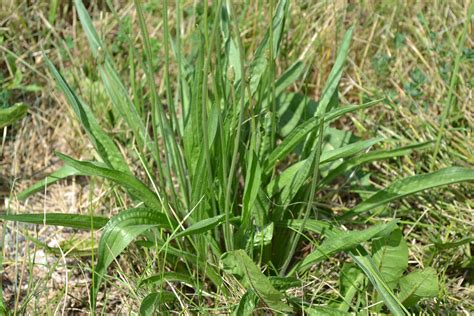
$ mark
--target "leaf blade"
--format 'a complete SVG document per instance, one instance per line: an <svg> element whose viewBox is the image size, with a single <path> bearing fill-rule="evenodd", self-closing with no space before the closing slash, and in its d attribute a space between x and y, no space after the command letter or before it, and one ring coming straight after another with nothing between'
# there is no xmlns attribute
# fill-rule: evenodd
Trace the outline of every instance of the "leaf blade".
<svg viewBox="0 0 474 316"><path fill-rule="evenodd" d="M20 192L17 196L18 199L22 201L34 194L44 189L44 188L70 176L80 175L81 173L76 169L69 165L65 165L59 169L49 175L42 180L39 181L34 184L26 189Z"/></svg>
<svg viewBox="0 0 474 316"><path fill-rule="evenodd" d="M384 189L379 191L358 205L349 212L343 215L342 218L346 218L360 214L387 203L425 190L441 186L468 181L474 181L474 169L461 167L449 167L431 173L423 174L405 178L394 182Z"/></svg>
<svg viewBox="0 0 474 316"><path fill-rule="evenodd" d="M142 182L130 174L121 172L117 170L110 169L104 166L101 166L93 162L76 160L66 155L60 153L56 153L65 163L78 170L84 175L89 176L96 176L108 179L124 187L132 194L137 197L147 205L161 210L161 203L156 194L152 191Z"/></svg>
<svg viewBox="0 0 474 316"><path fill-rule="evenodd" d="M0 128L2 128L12 124L24 117L27 113L28 109L27 105L23 103L17 103L10 107L6 108L0 108Z"/></svg>
<svg viewBox="0 0 474 316"><path fill-rule="evenodd" d="M193 224L184 230L178 233L173 237L175 238L184 237L186 236L199 234L204 233L214 228L218 225L221 224L226 214L222 214L217 216L205 219Z"/></svg>
<svg viewBox="0 0 474 316"><path fill-rule="evenodd" d="M274 288L270 281L260 270L242 249L238 250L232 251L226 253L221 256L221 261L225 272L235 275L247 287L253 289L257 295L271 308L283 312L291 312L292 310L287 304L283 302L284 295Z"/></svg>
<svg viewBox="0 0 474 316"><path fill-rule="evenodd" d="M166 216L162 213L150 208L134 208L123 211L111 218L104 228L99 244L98 253L99 257L95 269L94 285L91 289L91 300L95 310L97 293L107 268L112 262L134 239L147 230L153 227L170 228L170 224Z"/></svg>
<svg viewBox="0 0 474 316"><path fill-rule="evenodd" d="M104 217L96 216L73 214L55 213L32 213L28 214L0 214L0 219L10 221L20 222L34 224L43 224L57 226L61 226L73 228L90 230L91 228L98 229L102 228L108 222L108 218Z"/></svg>
<svg viewBox="0 0 474 316"><path fill-rule="evenodd" d="M399 297L403 304L408 307L412 306L417 303L420 299L424 298L437 297L439 290L438 278L435 269L431 267L427 267L426 269L420 270L415 271L400 279L400 292Z"/></svg>

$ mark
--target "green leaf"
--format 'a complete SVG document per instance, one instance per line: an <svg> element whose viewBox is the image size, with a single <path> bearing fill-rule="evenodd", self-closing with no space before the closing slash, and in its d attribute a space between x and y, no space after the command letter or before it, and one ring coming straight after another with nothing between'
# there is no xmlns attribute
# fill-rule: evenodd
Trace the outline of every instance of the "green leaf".
<svg viewBox="0 0 474 316"><path fill-rule="evenodd" d="M302 61L298 60L287 69L278 79L275 84L275 94L279 95L282 92L292 84L304 73L305 67L304 63Z"/></svg>
<svg viewBox="0 0 474 316"><path fill-rule="evenodd" d="M354 27L352 26L345 34L337 57L333 67L329 75L325 86L323 90L322 96L317 109L314 116L324 116L328 109L328 105L329 105L334 94L339 84L339 82L342 76L342 72L345 61L347 58L348 53Z"/></svg>
<svg viewBox="0 0 474 316"><path fill-rule="evenodd" d="M275 223L271 222L270 223L266 225L262 228L258 227L255 227L255 232L253 236L253 243L254 247L259 247L263 245L267 245L271 244L273 238L274 230L274 224Z"/></svg>
<svg viewBox="0 0 474 316"><path fill-rule="evenodd" d="M271 171L276 163L294 150L296 146L306 139L309 134L317 129L320 121L317 117L313 117L300 124L289 133L287 137L284 138L281 144L273 150L269 156L265 166L264 173L267 174ZM375 100L362 105L347 106L343 108L334 110L326 114L324 118L324 123L330 122L340 117L345 114L373 106L381 100Z"/></svg>
<svg viewBox="0 0 474 316"><path fill-rule="evenodd" d="M474 169L459 167L449 167L435 172L408 177L390 184L387 188L379 191L366 200L359 204L349 212L343 215L343 218L354 216L374 209L378 206L383 205L389 202L429 189L441 186L468 181L474 181Z"/></svg>
<svg viewBox="0 0 474 316"><path fill-rule="evenodd" d="M303 282L299 279L295 277L286 277L270 276L269 279L273 287L274 287L278 290L283 291L285 291L291 288L300 287L303 285Z"/></svg>
<svg viewBox="0 0 474 316"><path fill-rule="evenodd" d="M389 234L396 226L397 221L394 220L386 224L379 224L360 231L334 232L330 233L321 245L320 245L310 254L303 259L298 265L298 271L303 272L314 264L327 258L338 252L352 249L358 246L362 243L371 239ZM311 228L304 226L308 229Z"/></svg>
<svg viewBox="0 0 474 316"><path fill-rule="evenodd" d="M346 312L340 311L336 309L330 307L324 306L313 306L309 307L304 307L305 313L305 315L314 316L346 316L353 315Z"/></svg>
<svg viewBox="0 0 474 316"><path fill-rule="evenodd" d="M190 173L193 175L199 172L198 168L203 150L202 146L203 138L202 118L203 116L201 103L200 103L195 100L202 100L202 85L204 80L202 71L196 70L192 79L191 92L191 99L192 101L190 105L189 113L185 119L185 122L183 140L184 152ZM200 49L198 52L197 60L195 61L197 69L204 69L205 49ZM203 39L200 37L201 43L203 43Z"/></svg>
<svg viewBox="0 0 474 316"><path fill-rule="evenodd" d="M225 214L222 214L217 216L210 218L205 219L191 225L191 226L180 232L175 235L174 238L184 237L184 236L201 234L206 232L212 229L218 225L222 223L225 216Z"/></svg>
<svg viewBox="0 0 474 316"><path fill-rule="evenodd" d="M277 193L280 193L278 200L278 204L284 206L284 207L288 205L303 185L309 178L311 173L311 166L315 157L313 154L310 157L304 160L300 161L286 169L286 170L271 181L267 188L268 193L271 197ZM277 212L273 218L277 220L281 220L282 212Z"/></svg>
<svg viewBox="0 0 474 316"><path fill-rule="evenodd" d="M5 306L3 301L3 297L1 298L0 299L0 313L2 313L4 315L8 315L8 312Z"/></svg>
<svg viewBox="0 0 474 316"><path fill-rule="evenodd" d="M207 266L205 273L208 278L218 287L222 286L222 279L221 275L217 271L217 267L213 265L209 264L208 258L194 254L185 250L176 248L171 245L168 240L164 241L155 236L151 239L145 240L138 240L134 243L140 247L153 248L157 247L160 249L166 249L167 256L172 256L190 263L194 264L199 267ZM223 289L224 293L227 290Z"/></svg>
<svg viewBox="0 0 474 316"><path fill-rule="evenodd" d="M289 135L289 133L295 129L302 122L312 117L318 105L314 100L300 93L282 93L277 96L276 101L278 107L277 112L278 110L279 135L283 138Z"/></svg>
<svg viewBox="0 0 474 316"><path fill-rule="evenodd" d="M250 221L250 214L257 196L260 189L261 183L261 167L257 155L253 151L249 154L251 158L248 161L245 182L243 199L242 220L243 225L242 229L246 229Z"/></svg>
<svg viewBox="0 0 474 316"><path fill-rule="evenodd" d="M378 269L376 264L372 258L365 250L361 245L354 250L350 252L350 256L359 267L364 273L382 298L386 305L389 309L393 315L404 315L409 314L400 301L395 295L391 289L384 280L383 276Z"/></svg>
<svg viewBox="0 0 474 316"><path fill-rule="evenodd" d="M274 288L269 280L260 270L246 253L242 249L234 251L228 252L221 256L221 263L222 261L224 271L233 275L247 288L251 289L271 308L276 311L285 312L292 312L292 309L287 304L283 302L284 295Z"/></svg>
<svg viewBox="0 0 474 316"><path fill-rule="evenodd" d="M391 150L382 150L370 152L350 159L344 162L340 165L334 169L322 180L321 185L324 186L330 183L337 177L365 163L386 159L389 159L404 156L411 154L415 150L422 150L427 148L431 146L433 142L423 142Z"/></svg>
<svg viewBox="0 0 474 316"><path fill-rule="evenodd" d="M82 174L78 170L68 165L66 165L52 173L44 179L37 182L33 185L18 194L17 198L20 200L24 200L33 194L45 189L46 187L55 183L58 181L68 177Z"/></svg>
<svg viewBox="0 0 474 316"><path fill-rule="evenodd" d="M319 234L330 236L335 236L341 231L329 223L329 222L311 219L308 219L306 222L304 227L306 231L308 231ZM286 221L280 221L276 222L276 226L290 229L298 231L304 220L288 220Z"/></svg>
<svg viewBox="0 0 474 316"><path fill-rule="evenodd" d="M168 291L163 291L159 292L154 292L147 295L142 301L140 305L140 311L139 316L149 316L156 315L156 308L163 304L173 302L176 298L175 293Z"/></svg>
<svg viewBox="0 0 474 316"><path fill-rule="evenodd" d="M181 282L187 284L191 286L194 286L196 282L187 274L180 273L176 272L163 272L165 273L160 273L146 278L139 282L138 287L140 287L144 285L148 285L152 284L159 285L165 282Z"/></svg>
<svg viewBox="0 0 474 316"><path fill-rule="evenodd" d="M52 254L56 256L61 256L66 253L68 256L77 257L90 257L92 253L97 253L97 244L90 238L90 234L88 238L75 237L59 242L59 245L55 247L51 247L47 244L34 237L30 236L26 232L25 237L28 241L30 241L37 246ZM94 223L94 229L100 229ZM92 225L92 220L91 222L91 226L88 228L91 229ZM104 222L102 226L106 226Z"/></svg>
<svg viewBox="0 0 474 316"><path fill-rule="evenodd" d="M233 26L232 25L230 13L229 8L224 3L223 7L221 19L221 28L225 45L226 52L225 56L227 57L228 69L232 69L232 70L235 75L234 82L240 82L242 76L240 64L241 57L241 53L238 46L237 39L232 37L232 33L231 30Z"/></svg>
<svg viewBox="0 0 474 316"><path fill-rule="evenodd" d="M292 131L270 154L267 161L265 170L265 174L268 174L273 168L278 161L282 159L292 151L299 143L305 139L308 134L314 131L318 128L320 120L319 118L311 118L304 122L294 129Z"/></svg>
<svg viewBox="0 0 474 316"><path fill-rule="evenodd" d="M270 44L270 29L268 29L259 45L255 51L254 58L250 65L250 80L249 84L252 95L254 94L266 69L268 68L269 59L266 53L269 49L269 46L272 45L273 55L274 59L276 57L280 46L279 44L282 36L285 20L289 5L289 1L285 0L280 0L272 18L272 25L269 27L273 28L273 42Z"/></svg>
<svg viewBox="0 0 474 316"><path fill-rule="evenodd" d="M377 266L384 279L391 289L395 288L400 278L408 266L408 247L406 242L400 229L396 229L388 236L383 238L377 239L372 242L372 255Z"/></svg>
<svg viewBox="0 0 474 316"><path fill-rule="evenodd" d="M7 108L0 108L0 128L10 125L21 119L27 114L28 108L26 104L20 103L19 103Z"/></svg>
<svg viewBox="0 0 474 316"><path fill-rule="evenodd" d="M26 223L46 225L60 226L73 228L90 230L91 228L98 229L102 228L108 222L108 218L104 217L85 215L72 214L56 213L36 213L34 214L0 214L0 219L8 221L21 222Z"/></svg>
<svg viewBox="0 0 474 316"><path fill-rule="evenodd" d="M355 286L356 281L357 277L361 274L361 270L353 263L347 263L346 261L340 271L339 286L341 294L345 295L351 288Z"/></svg>
<svg viewBox="0 0 474 316"><path fill-rule="evenodd" d="M91 300L94 308L96 303L96 296L105 273L108 267L112 262L134 239L147 230L153 227L170 228L170 222L164 214L155 209L143 208L133 208L121 212L117 215L111 218L104 228L99 244L98 255L99 255L97 264L95 268L94 286L91 290Z"/></svg>
<svg viewBox="0 0 474 316"><path fill-rule="evenodd" d="M76 116L84 129L87 133L94 147L101 158L109 167L123 172L130 173L128 166L119 150L113 141L100 127L94 115L88 105L83 102L76 94L64 78L48 58L46 58L46 62L59 87L65 96L69 104L75 112Z"/></svg>
<svg viewBox="0 0 474 316"><path fill-rule="evenodd" d="M87 161L79 161L61 153L57 153L58 157L62 159L66 164L76 169L84 175L101 177L113 181L129 191L133 196L138 198L148 206L151 207L155 207L157 211L161 210L161 203L156 194L152 191L142 182L130 174L111 169L93 162Z"/></svg>
<svg viewBox="0 0 474 316"><path fill-rule="evenodd" d="M258 301L258 297L252 289L248 289L248 290L243 296L241 299L240 303L238 305L234 310L231 315L233 316L252 315Z"/></svg>
<svg viewBox="0 0 474 316"><path fill-rule="evenodd" d="M291 202L291 201L302 186L309 178L311 174L311 166L315 155L312 155L308 158L296 163L285 170L271 181L267 187L267 192L271 197L280 192L278 203L281 205L286 205ZM325 152L321 156L319 165L350 156L382 140L382 138L377 138L365 141L361 141Z"/></svg>
<svg viewBox="0 0 474 316"><path fill-rule="evenodd" d="M144 125L133 103L129 97L128 91L122 83L112 59L94 27L89 15L81 0L75 0L75 4L78 16L87 38L93 54L97 62L98 69L106 91L110 98L115 108L131 129L139 144L139 148L143 148L147 135ZM145 144L149 145L149 141Z"/></svg>
<svg viewBox="0 0 474 316"><path fill-rule="evenodd" d="M280 174L273 178L271 182L267 186L267 194L271 197L283 191L286 187L290 186L292 182L297 181L296 176L299 170L305 167L307 159L296 162L296 163L287 168ZM282 197L281 200L287 200ZM283 193L280 195L284 195Z"/></svg>
<svg viewBox="0 0 474 316"><path fill-rule="evenodd" d="M328 151L323 152L320 159L320 164L326 163L343 158L346 158L355 154L383 140L383 136L363 141L359 141Z"/></svg>
<svg viewBox="0 0 474 316"><path fill-rule="evenodd" d="M465 244L469 244L473 242L474 242L474 237L466 237L461 239L460 239L453 242L441 243L443 242L434 242L435 247L438 249L451 249L459 247Z"/></svg>
<svg viewBox="0 0 474 316"><path fill-rule="evenodd" d="M415 271L400 279L400 291L399 296L400 300L405 306L409 307L414 305L420 300L424 298L429 298L436 297L439 292L439 284L435 268L428 267L422 270Z"/></svg>
<svg viewBox="0 0 474 316"><path fill-rule="evenodd" d="M365 276L359 268L355 264L351 263L345 263L342 268L340 272L340 291L343 297L343 301L339 304L338 308L339 310L347 312L351 306L351 303L354 297L357 293L362 291L362 287L364 284Z"/></svg>

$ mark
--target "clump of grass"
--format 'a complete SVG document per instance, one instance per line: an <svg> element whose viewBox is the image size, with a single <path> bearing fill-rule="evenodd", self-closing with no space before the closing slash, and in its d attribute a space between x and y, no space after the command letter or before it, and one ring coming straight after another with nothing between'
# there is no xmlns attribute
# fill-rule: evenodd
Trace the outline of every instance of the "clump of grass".
<svg viewBox="0 0 474 316"><path fill-rule="evenodd" d="M176 35L173 39L168 24L167 0L163 0L164 41L165 58L164 73L166 108L155 82L153 55L141 3L135 1L143 52L138 52L130 39L130 50L144 74L143 82L131 80L131 88L127 88L120 76L111 54L96 31L82 1L76 0L76 9L96 62L97 71L113 107L114 115L124 122L130 134L126 146L127 155L136 158L146 177L142 178L133 173L115 139L103 131L95 113L76 93L51 61L47 60L50 71L95 148L97 160L83 161L58 153L65 166L18 196L23 199L60 179L75 175L104 178L129 196L134 205L109 219L93 215L45 214L0 215L2 219L40 224L58 225L90 230L102 229L90 294L91 309L95 312L98 293L109 278L108 267L135 240L143 254L151 257L153 275L144 275L136 287L141 296L140 313L149 314L175 309L197 312L224 308L218 304L209 307L207 298L229 302L223 313L249 314L256 309L287 313L330 313L356 311L369 308L373 312L407 313L423 298L437 297L439 291L436 272L431 268L406 273L408 265L408 249L396 220L379 222L361 230L344 231L345 225L369 222L388 203L427 189L474 179L474 171L468 168L452 167L399 180L369 196L362 195L362 201L348 211L334 212L317 204L317 195L332 188L334 182L350 174L362 164L401 156L430 147L430 143L413 144L390 150L368 150L385 139L378 138L362 140L343 130L331 127L330 123L347 114L375 106L382 100L375 100L359 105L339 105L338 88L354 29L347 30L318 102L301 93L287 93L288 87L305 74L309 67L299 60L277 77L275 67L280 54L290 2L270 3L271 23L254 52L244 48L237 16L230 2L217 1L211 8L205 1L202 14L197 15L196 46L189 56L183 53L178 21ZM343 251L351 258L341 269L339 295L321 304L305 293L295 297L290 289L305 288L304 280L313 266ZM295 255L304 241L315 245L312 252L303 256ZM177 85L171 85L171 57L176 61ZM183 16L183 8L178 5L177 16Z"/></svg>

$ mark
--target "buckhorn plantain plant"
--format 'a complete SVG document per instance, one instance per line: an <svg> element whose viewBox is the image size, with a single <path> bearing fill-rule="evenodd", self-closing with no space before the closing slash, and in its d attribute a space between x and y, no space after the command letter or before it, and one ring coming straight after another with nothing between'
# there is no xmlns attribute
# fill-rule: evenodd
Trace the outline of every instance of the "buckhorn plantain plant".
<svg viewBox="0 0 474 316"><path fill-rule="evenodd" d="M343 224L362 223L383 205L427 189L474 179L474 170L454 167L402 179L371 195L353 208L342 213L331 213L317 206L317 193L332 186L335 180L349 174L363 164L406 155L430 147L430 143L412 144L398 149L369 151L372 146L385 140L380 138L360 140L350 133L330 126L339 117L380 104L378 100L359 105L338 105L338 86L349 49L353 28L346 32L319 102L298 93L288 93L286 89L310 69L299 59L277 78L275 65L280 52L290 1L270 2L271 24L254 52L244 49L237 19L230 1L203 2L203 14L197 17L196 44L190 54L185 54L180 36L183 11L181 0L176 2L177 21L174 39L168 25L168 0L163 0L164 54L164 78L167 110L156 86L152 51L142 6L139 0L135 1L143 53L138 52L130 37L130 76L135 79L137 67L143 68L144 81L131 80L131 88L126 87L108 49L97 32L82 2L75 0L76 9L96 62L99 75L116 115L123 120L133 137L127 143L129 156L136 156L147 178L139 178L131 170L113 138L102 129L93 111L76 93L52 62L46 59L50 71L94 146L96 161L80 161L58 152L65 166L17 196L22 199L63 178L78 175L102 178L119 187L132 199L134 206L110 217L62 214L2 214L0 218L13 221L64 226L101 232L97 263L93 268L93 282L90 292L91 309L95 312L97 295L108 278L108 266L133 241L152 252L157 264L153 275L144 275L137 286L141 298L140 313L145 315L180 307L202 312L204 296L223 297L234 303L233 297L240 297L240 303L229 304L223 313L250 314L256 308L282 313L344 313L372 306L370 310L378 312L386 308L393 314L402 315L421 298L437 296L436 274L431 268L403 276L408 265L407 247L395 220L375 224L363 230L343 231ZM311 267L340 252L348 253L353 263L345 263L341 272L341 297L323 306L314 305L309 295L295 296L288 289L302 286ZM312 252L303 257L295 256L303 239L315 243ZM193 295L180 295L166 286L167 282L174 282ZM177 76L172 78L170 72L172 58L176 61ZM360 293L368 293L366 302L354 298ZM370 253L366 248L367 243L372 245ZM320 239L310 238L318 233ZM217 301L214 308L222 308Z"/></svg>

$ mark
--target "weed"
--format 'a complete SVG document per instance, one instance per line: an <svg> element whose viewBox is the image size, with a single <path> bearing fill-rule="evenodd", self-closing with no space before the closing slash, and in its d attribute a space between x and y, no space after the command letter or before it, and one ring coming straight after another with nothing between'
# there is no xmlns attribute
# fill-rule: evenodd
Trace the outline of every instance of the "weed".
<svg viewBox="0 0 474 316"><path fill-rule="evenodd" d="M370 150L377 144L391 141L380 137L364 140L330 124L347 114L374 107L385 100L379 99L357 105L341 105L338 91L354 28L348 28L318 102L299 92L288 93L288 88L308 73L309 68L301 59L276 76L276 65L281 55L289 9L289 1L270 2L271 22L256 50L246 48L236 13L230 1L218 1L209 7L207 2L197 8L195 39L197 44L191 54L184 54L179 28L173 38L168 23L167 0L161 13L164 26L164 88L157 87L155 80L156 60L155 47L150 37L140 1L135 4L143 51L138 52L127 32L120 33L120 45L129 45L131 70L143 73L142 80L132 80L128 89L111 55L116 48L108 49L99 35L81 1L75 0L76 9L95 61L97 72L112 105L113 115L129 134L122 149L119 140L104 131L94 109L87 105L51 61L45 57L49 70L94 147L96 160L83 161L58 153L65 166L17 196L22 200L60 179L80 175L104 179L114 187L117 195L127 194L133 203L111 218L90 215L46 214L1 214L0 218L13 221L64 226L93 231L101 228L101 237L97 250L97 263L92 266L93 283L90 290L91 310L96 313L98 295L111 278L108 268L133 241L139 248L140 256L149 257L151 275L143 275L133 290L141 298L140 311L143 315L180 309L185 312L205 313L212 307L222 313L249 314L255 310L288 313L342 313L367 309L375 313L390 311L394 314L407 314L421 299L439 296L439 281L435 270L430 267L408 273L408 247L397 220L373 220L377 216L385 213L388 203L440 186L474 180L474 170L462 167L449 167L400 179L381 189L368 188L362 175L353 176L363 164L399 157L431 148L432 142L416 143L393 149ZM324 305L314 304L311 293L305 293L306 282L314 266L332 258L341 252L352 258L341 268L339 296L327 300ZM348 194L360 193L355 206L339 212L318 204L320 195L339 194L346 185L350 187ZM437 156L447 113L435 145L434 158ZM127 161L126 156L135 158L141 170L137 172ZM374 65L385 73L389 71L384 59ZM304 253L303 245L312 244L311 253ZM177 6L177 17L183 17L183 6ZM347 224L364 229L347 230ZM172 84L172 66L177 84ZM356 180L363 187L352 186Z"/></svg>

